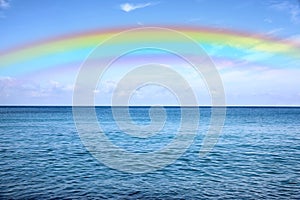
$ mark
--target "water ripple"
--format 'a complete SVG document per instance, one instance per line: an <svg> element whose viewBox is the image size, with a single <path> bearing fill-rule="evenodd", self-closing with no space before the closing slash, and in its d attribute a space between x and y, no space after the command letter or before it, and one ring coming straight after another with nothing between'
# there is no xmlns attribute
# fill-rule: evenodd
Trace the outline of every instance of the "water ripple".
<svg viewBox="0 0 300 200"><path fill-rule="evenodd" d="M128 174L113 170L100 163L85 149L80 140L75 128L70 107L0 107L0 157L0 199L52 199L56 198L69 199L117 199L193 199L197 198L204 199L300 199L299 193L300 189L300 109L294 108L229 108L224 131L219 142L211 153L206 158L199 158L198 154L202 140L209 124L210 108L201 108L201 126L193 144L180 159L163 169L158 171L146 174ZM112 118L106 108L98 108L100 119L105 119L105 126L111 130L108 136L116 143L133 152L147 152L161 147L173 139L174 126L178 121L175 110L167 110L172 116L163 133L155 137L149 142L134 140L124 135L120 135ZM139 113L148 111L144 109L132 110L135 120L147 120L143 113L139 119Z"/></svg>

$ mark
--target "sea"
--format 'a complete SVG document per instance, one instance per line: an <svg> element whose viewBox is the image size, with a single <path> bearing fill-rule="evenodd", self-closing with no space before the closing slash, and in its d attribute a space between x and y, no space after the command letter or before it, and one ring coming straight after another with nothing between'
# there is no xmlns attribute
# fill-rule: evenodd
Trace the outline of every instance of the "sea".
<svg viewBox="0 0 300 200"><path fill-rule="evenodd" d="M110 166L98 159L86 147L80 135L77 131L73 116L72 107L47 106L1 106L0 114L0 199L300 199L300 107L227 107L224 125L217 142L212 150L204 158L198 155L210 125L212 107L199 107L199 126L191 143L177 159L163 167L144 173L130 173ZM152 151L158 151L174 140L181 122L181 107L164 107L165 123L162 132L148 137L142 138L126 134L119 130L113 115L111 107L95 107L98 122L107 138L116 146L132 153L148 153ZM143 126L151 123L149 112L150 107L129 107L132 122ZM120 158L111 151L111 159ZM126 166L131 167L130 161Z"/></svg>

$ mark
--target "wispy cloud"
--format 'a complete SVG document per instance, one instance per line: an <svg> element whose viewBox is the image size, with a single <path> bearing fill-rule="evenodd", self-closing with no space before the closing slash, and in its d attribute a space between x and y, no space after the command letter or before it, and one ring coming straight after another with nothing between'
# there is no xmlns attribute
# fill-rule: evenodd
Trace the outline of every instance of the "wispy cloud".
<svg viewBox="0 0 300 200"><path fill-rule="evenodd" d="M129 3L125 3L120 5L120 9L126 12L130 12L137 9L143 8L154 5L154 3L148 2L149 3L135 4Z"/></svg>
<svg viewBox="0 0 300 200"><path fill-rule="evenodd" d="M280 11L287 12L290 16L291 21L294 23L300 23L300 3L294 3L290 1L272 1L270 7L273 9Z"/></svg>
<svg viewBox="0 0 300 200"><path fill-rule="evenodd" d="M7 0L0 0L0 9L6 9L10 7L9 1Z"/></svg>
<svg viewBox="0 0 300 200"><path fill-rule="evenodd" d="M0 0L0 19L2 19L6 18L6 15L4 14L4 10L8 9L9 7L10 9L10 5L9 0Z"/></svg>
<svg viewBox="0 0 300 200"><path fill-rule="evenodd" d="M21 79L17 79L12 77L0 77L0 104L44 104L42 103L49 104L66 104L64 103L70 104L72 99L72 94L74 86L71 84L63 84L59 82L51 80L46 82L45 84L38 83L34 81ZM18 98L18 96L22 96L22 99Z"/></svg>
<svg viewBox="0 0 300 200"><path fill-rule="evenodd" d="M285 29L283 28L279 27L281 28L276 28L272 29L267 32L266 31L266 35L275 36L279 33L283 31Z"/></svg>
<svg viewBox="0 0 300 200"><path fill-rule="evenodd" d="M269 24L273 22L270 18L266 18L265 17L264 22L269 23Z"/></svg>

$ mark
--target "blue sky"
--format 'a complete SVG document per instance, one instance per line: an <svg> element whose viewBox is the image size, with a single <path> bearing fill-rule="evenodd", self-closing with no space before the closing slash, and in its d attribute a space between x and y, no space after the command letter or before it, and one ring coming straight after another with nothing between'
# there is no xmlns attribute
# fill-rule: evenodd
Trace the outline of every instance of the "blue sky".
<svg viewBox="0 0 300 200"><path fill-rule="evenodd" d="M1 29L1 48L17 44L77 31L81 31L89 29L125 26L148 25L190 25L209 26L254 32L279 36L287 37L299 34L300 17L299 2L295 0L286 1L282 0L276 1L272 0L268 1L250 0L239 1L237 0L211 1L205 0L169 1L143 1L139 0L131 1L107 1L91 0L85 1L79 0L67 1L63 2L58 0L46 0L42 1L32 0L23 1L19 0L1 0L1 19L0 23ZM142 6L127 12L121 11L121 5L127 3L132 6Z"/></svg>
<svg viewBox="0 0 300 200"><path fill-rule="evenodd" d="M130 1L116 0L109 1L89 0L85 1L79 0L67 1L51 0L0 0L0 51L24 44L61 35L96 29L104 29L121 27L170 26L179 26L210 27L231 30L276 37L284 41L288 40L300 45L300 2L296 0L246 0L242 1L236 0L185 0L179 1L169 0L147 1L138 0ZM265 69L263 64L256 62L257 55L254 55L254 62L244 63L239 60L213 60L220 72L225 88L227 103L231 105L300 105L300 79L300 62L294 59L288 60L289 66L285 68L286 62L278 63L279 67ZM72 103L72 90L79 66L71 66L63 68L64 73L56 73L50 69L46 71L16 75L7 71L0 71L0 104L8 104L63 105ZM140 95L132 100L138 104L149 104L153 103L170 104L174 103L174 98L163 92L158 96L160 88L151 87L142 89ZM209 95L203 93L195 86L195 90L199 92L199 104L209 104ZM116 79L109 77L106 81L109 93L113 90ZM209 53L216 49L208 47L204 49ZM109 103L108 98L98 103L105 104ZM223 70L224 66L229 66L228 70ZM272 62L266 59L265 63Z"/></svg>

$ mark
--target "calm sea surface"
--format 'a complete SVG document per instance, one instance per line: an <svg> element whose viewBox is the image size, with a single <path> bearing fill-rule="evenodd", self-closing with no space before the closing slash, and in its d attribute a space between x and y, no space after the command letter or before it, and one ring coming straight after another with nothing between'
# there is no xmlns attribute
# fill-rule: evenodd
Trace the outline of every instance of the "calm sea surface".
<svg viewBox="0 0 300 200"><path fill-rule="evenodd" d="M300 108L227 108L227 114L224 128L216 147L204 158L199 158L199 151L210 122L210 108L200 108L200 127L194 142L181 157L172 164L164 168L154 172L143 174L130 174L111 169L95 159L84 147L77 132L73 119L71 107L0 107L0 199L6 199L10 198L18 199L85 198L138 199L150 198L155 199L193 199L197 198L208 199L300 199ZM145 146L148 152L160 148L172 141L172 137L165 137L166 133L172 135L177 129L180 122L180 108L172 107L166 108L167 118L164 130L165 134L157 135L155 140L140 139L136 141L120 132L114 121L109 107L97 107L98 118L106 131L107 137L115 144L129 151L134 152L144 151ZM149 123L148 107L135 107L130 110L133 120L138 124Z"/></svg>

